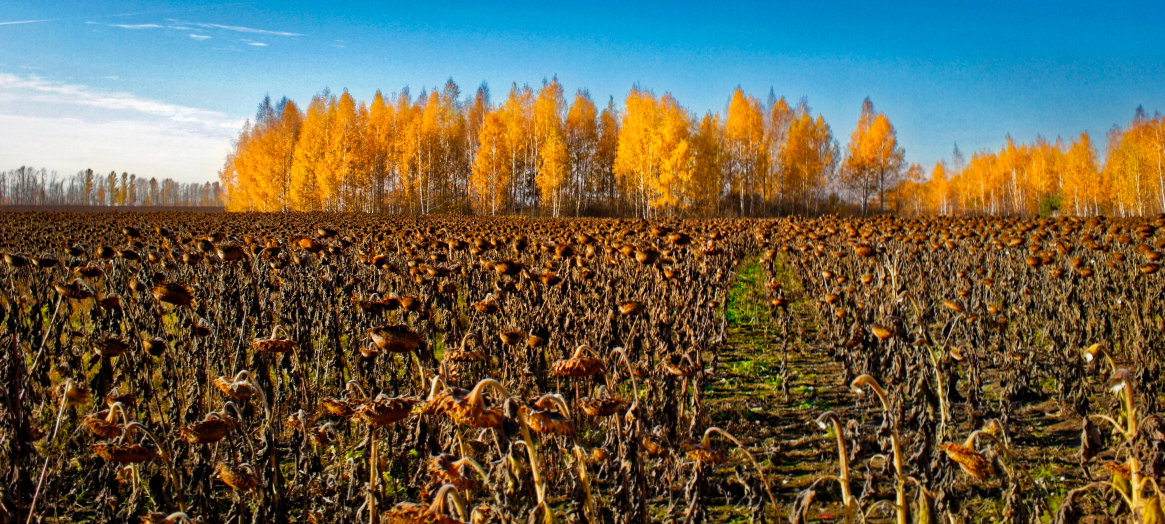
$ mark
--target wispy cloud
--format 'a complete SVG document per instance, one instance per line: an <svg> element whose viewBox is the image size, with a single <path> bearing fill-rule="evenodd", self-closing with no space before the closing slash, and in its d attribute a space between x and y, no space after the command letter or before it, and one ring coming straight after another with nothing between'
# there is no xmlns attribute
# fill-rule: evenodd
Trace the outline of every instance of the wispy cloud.
<svg viewBox="0 0 1165 524"><path fill-rule="evenodd" d="M162 29L178 31L197 31L201 30L220 31L228 31L240 33L271 36L276 37L295 37L304 36L303 34L283 31L270 30L243 26L237 26L209 23L179 21L175 19L165 19L165 25L155 23L137 24L105 24L105 26L130 30L153 29ZM196 34L190 34L189 37L199 41L212 38L208 35ZM264 47L268 44L256 42L249 42L249 46ZM89 24L94 24L97 22L85 22Z"/></svg>
<svg viewBox="0 0 1165 524"><path fill-rule="evenodd" d="M0 21L0 26L39 23L84 20L89 20L85 24L96 24L92 19L113 18L126 17L144 15L153 15L165 13L186 12L214 7L224 7L242 4L228 4L219 6L200 6L144 11L117 13L101 15L94 15L82 17L65 17L42 19L16 20L14 21Z"/></svg>
<svg viewBox="0 0 1165 524"><path fill-rule="evenodd" d="M275 36L296 37L305 35L291 32L269 30L242 26L236 26L208 23L195 23L183 22L183 25L199 27L210 29L217 29L245 33L270 35Z"/></svg>
<svg viewBox="0 0 1165 524"><path fill-rule="evenodd" d="M248 45L258 47L267 47L268 45L267 43L261 42L248 42Z"/></svg>
<svg viewBox="0 0 1165 524"><path fill-rule="evenodd" d="M35 20L28 20L8 21L4 21L0 22L0 26L12 25L27 24L49 22L59 20L57 19L37 19Z"/></svg>
<svg viewBox="0 0 1165 524"><path fill-rule="evenodd" d="M110 27L114 27L133 30L148 29L156 29L164 27L157 24L110 24Z"/></svg>
<svg viewBox="0 0 1165 524"><path fill-rule="evenodd" d="M306 36L300 33L286 31L272 30L245 26L200 22L188 22L173 18L165 18L165 25L157 23L129 24L103 24L109 27L131 30L154 29L165 29L181 31L191 31L197 28L218 30L283 37L295 37ZM69 17L38 19L0 21L0 26L83 20L86 25L102 25L94 19L112 18L176 12L186 10L196 10L208 8L213 6L203 6L186 9L167 9L151 11L131 12L81 17ZM228 6L241 4L226 4Z"/></svg>
<svg viewBox="0 0 1165 524"><path fill-rule="evenodd" d="M150 176L169 176L190 181L212 179L220 167L243 120L220 112L154 100L129 93L104 91L90 86L51 81L37 76L20 76L0 72L0 144L0 165L39 165L65 173L89 167L124 170Z"/></svg>
<svg viewBox="0 0 1165 524"><path fill-rule="evenodd" d="M68 117L47 117L0 114L0 142L10 146L0 149L0 165L6 169L22 165L42 166L65 175L88 168L104 171L114 169L148 177L168 177L189 182L214 180L231 148L231 140L193 133L157 122L137 121L110 121L97 124L92 121Z"/></svg>
<svg viewBox="0 0 1165 524"><path fill-rule="evenodd" d="M52 82L37 76L22 77L10 74L0 73L0 90L14 91L19 95L27 96L39 95L38 102L65 105L78 105L113 111L122 111L162 118L176 122L196 124L210 130L236 130L240 123L224 113L174 104L140 97L125 92L107 92L99 91L84 85Z"/></svg>

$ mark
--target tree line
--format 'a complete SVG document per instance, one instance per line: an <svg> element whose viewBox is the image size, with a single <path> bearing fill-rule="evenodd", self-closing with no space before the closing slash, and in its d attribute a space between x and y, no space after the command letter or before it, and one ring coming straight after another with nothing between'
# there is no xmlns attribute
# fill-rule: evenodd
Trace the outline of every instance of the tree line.
<svg viewBox="0 0 1165 524"><path fill-rule="evenodd" d="M159 206L170 207L223 207L223 198L219 182L183 183L167 178L163 179L141 177L125 172L118 174L115 170L103 175L90 169L80 171L69 177L60 177L57 172L43 168L23 167L0 172L0 205L11 206L104 206L127 207Z"/></svg>
<svg viewBox="0 0 1165 524"><path fill-rule="evenodd" d="M1104 159L1100 160L1097 147L1088 133L1082 133L1072 141L1037 139L1031 143L1017 143L1009 136L998 152L977 151L968 162L956 146L952 160L937 163L926 178L921 171L908 173L897 189L901 212L911 214L935 214L1044 215L1057 212L1081 216L1096 215L1137 216L1165 213L1165 117L1159 114L1149 117L1140 107L1127 127L1114 126L1107 134L1103 147Z"/></svg>
<svg viewBox="0 0 1165 524"><path fill-rule="evenodd" d="M978 152L967 163L956 148L953 160L940 162L928 173L919 165L907 163L892 122L866 98L846 147L841 147L828 123L803 100L793 104L771 92L764 102L736 87L723 112L690 113L670 94L659 95L635 85L617 110L612 97L600 108L586 90L579 90L568 100L556 77L535 88L512 84L504 101L495 105L485 84L465 98L455 81L413 97L407 87L390 98L377 91L369 102L358 102L347 90L337 96L326 90L313 97L304 111L292 100L264 98L253 121L246 122L219 175L228 211L359 211L363 212L658 216L768 216L777 214L834 212L924 214L1033 214L1059 212L1082 214L1145 214L1165 211L1165 138L1160 115L1151 119L1139 112L1127 129L1112 129L1103 166L1086 133L1069 144L1038 139L1030 144L1016 144L1009 137L1001 152Z"/></svg>

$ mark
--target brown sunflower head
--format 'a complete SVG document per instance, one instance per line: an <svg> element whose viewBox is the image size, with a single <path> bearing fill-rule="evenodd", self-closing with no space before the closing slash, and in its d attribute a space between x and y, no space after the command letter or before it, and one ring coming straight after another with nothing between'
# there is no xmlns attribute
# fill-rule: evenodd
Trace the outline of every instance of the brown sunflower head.
<svg viewBox="0 0 1165 524"><path fill-rule="evenodd" d="M392 324L371 329L367 332L376 346L380 349L394 353L410 353L421 347L424 341L422 337L410 327L404 324Z"/></svg>
<svg viewBox="0 0 1165 524"><path fill-rule="evenodd" d="M261 487L261 482L254 470L248 463L244 463L234 466L228 466L220 462L216 469L216 473L219 479L236 491L251 491L256 490Z"/></svg>
<svg viewBox="0 0 1165 524"><path fill-rule="evenodd" d="M991 478L994 474L994 466L983 454L968 446L955 443L944 443L940 447L947 457L959 465L963 471L977 481L985 481Z"/></svg>
<svg viewBox="0 0 1165 524"><path fill-rule="evenodd" d="M533 402L532 406L522 406L526 425L532 430L541 434L568 435L573 434L576 428L570 417L566 402L560 396L553 394L548 394L540 397Z"/></svg>
<svg viewBox="0 0 1165 524"><path fill-rule="evenodd" d="M194 298L192 291L186 286L178 283L170 282L165 282L157 285L152 289L152 293L156 300L177 307L188 307L192 305Z"/></svg>
<svg viewBox="0 0 1165 524"><path fill-rule="evenodd" d="M588 346L584 344L577 347L571 358L557 361L551 366L551 373L557 376L576 377L588 377L604 371L606 367L605 363L601 360L593 356L593 350ZM586 355L590 352L591 356Z"/></svg>
<svg viewBox="0 0 1165 524"><path fill-rule="evenodd" d="M127 464L137 464L158 458L159 454L154 450L138 444L97 443L91 446L90 449L95 454L108 462Z"/></svg>
<svg viewBox="0 0 1165 524"><path fill-rule="evenodd" d="M619 412L627 403L624 399L617 397L597 398L599 397L587 397L579 400L579 407L587 416L598 417L610 416Z"/></svg>
<svg viewBox="0 0 1165 524"><path fill-rule="evenodd" d="M71 300L84 300L94 296L93 292L83 283L79 279L66 284L53 283L52 286L57 293L62 297Z"/></svg>
<svg viewBox="0 0 1165 524"><path fill-rule="evenodd" d="M372 427L380 427L389 425L407 418L413 408L420 400L414 397L389 397L382 392L376 398L357 407L355 411L362 421Z"/></svg>
<svg viewBox="0 0 1165 524"><path fill-rule="evenodd" d="M452 498L457 502L453 505L459 508L464 508L465 504L460 494L458 487L452 484L445 484L438 489L431 504L427 506L423 504L408 502L401 502L391 508L382 515L382 522L389 524L462 524L461 520L448 516L448 500Z"/></svg>
<svg viewBox="0 0 1165 524"><path fill-rule="evenodd" d="M191 444L208 444L220 441L236 426L236 422L227 412L213 412L208 414L200 421L186 426L180 429L179 435Z"/></svg>
<svg viewBox="0 0 1165 524"><path fill-rule="evenodd" d="M238 372L233 378L222 376L216 378L213 383L216 388L231 400L246 401L260 392L251 380L251 375L248 370Z"/></svg>
<svg viewBox="0 0 1165 524"><path fill-rule="evenodd" d="M635 300L629 300L618 303L618 309L619 313L624 316L638 316L643 314L646 310L646 306L643 301Z"/></svg>
<svg viewBox="0 0 1165 524"><path fill-rule="evenodd" d="M681 448L686 452L689 459L702 464L715 465L727 462L727 454L714 448L708 443L693 441L687 441L681 444Z"/></svg>
<svg viewBox="0 0 1165 524"><path fill-rule="evenodd" d="M482 301L474 303L473 306L476 311L483 314L491 315L496 313L500 310L500 306L494 295L490 293Z"/></svg>
<svg viewBox="0 0 1165 524"><path fill-rule="evenodd" d="M252 348L259 352L276 353L287 353L295 350L297 346L296 342L287 336L282 326L276 325L272 330L271 335L266 338L257 339L252 342Z"/></svg>
<svg viewBox="0 0 1165 524"><path fill-rule="evenodd" d="M467 363L484 361L487 357L483 352L478 349L471 349L468 341L473 340L480 348L480 338L474 333L470 332L465 335L457 348L445 352L442 360L454 363Z"/></svg>
<svg viewBox="0 0 1165 524"><path fill-rule="evenodd" d="M441 413L447 415L455 422L461 425L474 428L491 428L501 426L504 417L500 408L491 406L487 407L485 403L484 395L487 390L493 391L505 397L509 396L507 391L494 379L483 379L471 390L449 387L439 388L440 378L434 378L432 391L422 413Z"/></svg>

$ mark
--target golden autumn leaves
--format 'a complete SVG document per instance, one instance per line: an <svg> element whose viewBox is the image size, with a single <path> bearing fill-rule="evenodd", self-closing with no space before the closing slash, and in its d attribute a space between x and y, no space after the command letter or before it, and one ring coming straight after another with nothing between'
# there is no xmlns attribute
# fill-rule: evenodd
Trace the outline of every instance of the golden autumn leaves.
<svg viewBox="0 0 1165 524"><path fill-rule="evenodd" d="M256 121L245 126L220 175L228 196L228 210L297 210L427 212L457 210L491 215L534 209L551 216L616 209L646 217L685 212L718 213L726 192L741 202L740 213L757 214L781 205L808 208L805 201L821 197L840 156L830 128L820 116L812 117L804 103L792 108L783 98L764 104L736 89L725 117L709 113L699 120L669 94L660 96L638 87L632 89L619 112L612 101L600 112L586 92L580 90L568 104L557 78L537 89L513 87L503 103L493 106L484 86L468 101L453 82L413 99L407 89L391 102L378 92L369 104L357 103L350 93L317 95L303 112L290 100L260 111Z"/></svg>
<svg viewBox="0 0 1165 524"><path fill-rule="evenodd" d="M878 195L879 211L885 211L885 191L887 180L893 183L902 169L904 160L904 151L898 144L895 130L884 113L876 113L869 98L864 100L857 127L851 137L848 152L842 170L843 184L859 195L863 213L867 212L867 206L874 193Z"/></svg>
<svg viewBox="0 0 1165 524"><path fill-rule="evenodd" d="M893 124L866 99L857 125L843 151L825 119L812 115L805 101L792 107L784 98L761 101L736 88L723 113L691 114L670 93L659 96L636 85L617 110L613 99L600 110L584 89L568 100L556 78L538 88L512 86L503 102L492 105L485 85L466 99L453 81L414 98L406 88L391 101L378 92L367 105L346 92L338 96L325 92L313 98L305 111L289 100L265 109L244 127L220 174L230 210L377 211L420 213L457 211L491 215L534 211L551 216L601 212L657 216L685 213L759 215L777 212L821 211L819 204L832 192L865 209L877 199L878 210L906 214L1045 214L1056 211L1077 215L1110 214L1145 215L1165 211L1165 117L1139 114L1126 128L1109 132L1103 164L1092 139L1086 132L1070 142L1040 138L1021 144L1008 137L999 152L979 151L966 160L957 150L950 162L938 162L930 172L906 161Z"/></svg>
<svg viewBox="0 0 1165 524"><path fill-rule="evenodd" d="M1139 113L1125 129L1115 127L1107 134L1107 143L1098 145L1086 131L1069 142L1038 137L1032 143L1018 143L1009 136L998 152L984 151L975 153L965 164L959 158L952 164L940 163L934 166L929 181L923 180L919 171L910 176L896 189L894 197L905 211L935 214L1033 214L1057 211L1072 215L1149 215L1165 211L1165 138L1165 117L1157 116L1150 118ZM1106 152L1102 163L1099 157L1098 148Z"/></svg>

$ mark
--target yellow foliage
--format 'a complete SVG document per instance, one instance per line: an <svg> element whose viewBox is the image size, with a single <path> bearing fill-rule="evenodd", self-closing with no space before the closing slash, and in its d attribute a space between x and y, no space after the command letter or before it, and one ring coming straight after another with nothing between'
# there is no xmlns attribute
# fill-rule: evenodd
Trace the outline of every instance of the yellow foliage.
<svg viewBox="0 0 1165 524"><path fill-rule="evenodd" d="M1165 212L1165 117L1137 114L1127 127L1109 132L1103 160L1087 132L1068 143L1043 139L1021 144L1008 136L998 151L977 151L965 165L956 149L954 164L936 163L926 181L921 167L907 164L893 124L867 99L842 157L829 125L803 102L795 107L771 94L766 105L736 87L723 113L708 113L696 120L672 95L658 96L634 86L619 109L612 98L600 112L585 90L579 90L568 105L556 77L537 90L513 84L501 106L492 106L484 83L468 101L453 81L413 99L406 87L391 102L379 92L365 105L346 91L337 97L326 91L312 98L305 111L286 98L274 107L266 98L255 120L244 125L219 174L229 211L318 211L427 212L466 211L496 214L534 211L557 216L566 209L631 212L641 215L734 213L742 215L821 210L817 205L838 193L865 208L877 197L879 206L900 213L1034 215L1038 213L1145 215ZM111 202L128 200L124 180Z"/></svg>
<svg viewBox="0 0 1165 524"><path fill-rule="evenodd" d="M548 134L540 152L540 161L536 181L544 205L550 205L552 216L559 216L561 204L561 189L565 181L568 159L565 141L561 131L553 128Z"/></svg>
<svg viewBox="0 0 1165 524"><path fill-rule="evenodd" d="M491 214L497 214L506 203L511 175L506 125L501 116L496 113L489 113L485 117L479 137L479 145L470 176L471 199L474 203L476 209L487 210Z"/></svg>

